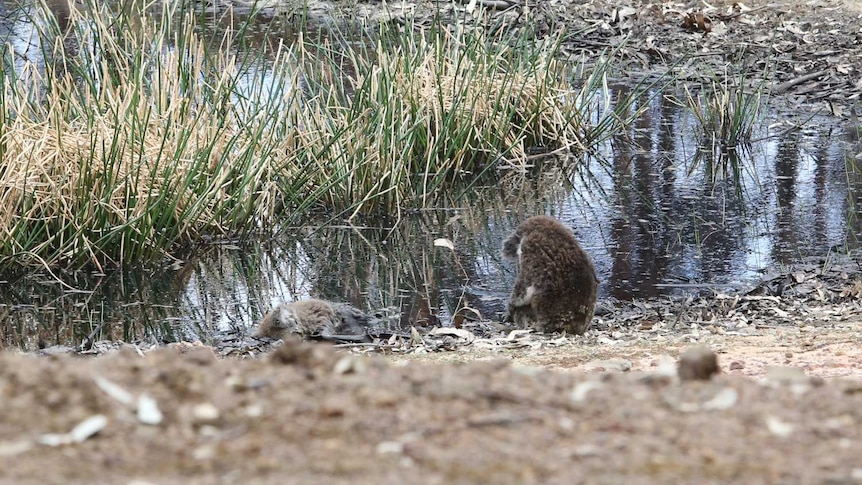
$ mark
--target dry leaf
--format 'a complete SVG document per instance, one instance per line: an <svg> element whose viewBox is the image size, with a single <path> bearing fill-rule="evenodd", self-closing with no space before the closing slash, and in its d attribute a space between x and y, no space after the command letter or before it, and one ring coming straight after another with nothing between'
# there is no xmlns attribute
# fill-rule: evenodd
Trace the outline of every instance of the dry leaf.
<svg viewBox="0 0 862 485"><path fill-rule="evenodd" d="M434 240L433 245L437 247L444 247L454 251L455 249L454 245L452 241L446 238L438 238Z"/></svg>
<svg viewBox="0 0 862 485"><path fill-rule="evenodd" d="M799 36L805 36L808 32L803 30L794 22L786 22L782 25L787 31Z"/></svg>
<svg viewBox="0 0 862 485"><path fill-rule="evenodd" d="M475 339L475 335L471 332L463 329L453 328L436 327L429 332L428 331L428 335L435 335L452 336L464 339L468 341L472 341Z"/></svg>
<svg viewBox="0 0 862 485"><path fill-rule="evenodd" d="M703 12L691 12L686 15L683 21L682 27L691 31L709 33L712 29L712 22Z"/></svg>
<svg viewBox="0 0 862 485"><path fill-rule="evenodd" d="M522 330L513 330L507 335L506 340L512 341L517 339L528 334L532 333L532 330L526 329Z"/></svg>

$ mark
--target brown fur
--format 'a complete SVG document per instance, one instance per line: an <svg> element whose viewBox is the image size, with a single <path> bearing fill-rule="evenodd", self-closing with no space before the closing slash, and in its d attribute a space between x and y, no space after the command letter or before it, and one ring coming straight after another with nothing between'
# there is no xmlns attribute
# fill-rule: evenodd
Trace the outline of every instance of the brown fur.
<svg viewBox="0 0 862 485"><path fill-rule="evenodd" d="M280 338L290 334L296 334L303 338L314 337L331 337L335 335L364 335L369 318L365 313L347 304L330 302L316 299L310 299L280 304L265 315L258 327L254 335L258 337Z"/></svg>
<svg viewBox="0 0 862 485"><path fill-rule="evenodd" d="M533 216L522 222L503 244L502 256L519 261L519 272L508 303L508 318L518 326L535 328L542 332L554 332L565 331L572 334L583 334L590 326L593 316L597 293L598 281L593 264L589 256L580 246L571 231L556 219L546 216Z"/></svg>

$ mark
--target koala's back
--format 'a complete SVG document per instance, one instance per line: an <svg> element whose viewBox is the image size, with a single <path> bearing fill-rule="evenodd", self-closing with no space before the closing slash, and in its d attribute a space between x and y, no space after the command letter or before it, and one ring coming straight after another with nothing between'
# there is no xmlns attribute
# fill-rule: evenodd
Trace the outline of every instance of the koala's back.
<svg viewBox="0 0 862 485"><path fill-rule="evenodd" d="M369 320L369 316L360 310L347 304L330 302L316 299L310 299L286 303L282 303L266 314L259 325L255 335L259 337L279 338L289 334L296 334L304 338L316 336L329 337L336 335L365 335Z"/></svg>
<svg viewBox="0 0 862 485"><path fill-rule="evenodd" d="M513 251L519 260L519 271L511 301L524 301L528 304L510 307L511 318L520 326L534 326L542 332L565 331L576 334L583 334L591 323L597 294L598 282L592 262L587 254L580 246L571 231L555 219L545 216L534 216L523 222L504 245L504 255L511 257Z"/></svg>
<svg viewBox="0 0 862 485"><path fill-rule="evenodd" d="M262 337L280 338L287 334L297 334L303 337L314 335L322 335L333 334L339 322L334 308L329 302L315 299L309 299L286 303L281 303L265 315L254 335Z"/></svg>

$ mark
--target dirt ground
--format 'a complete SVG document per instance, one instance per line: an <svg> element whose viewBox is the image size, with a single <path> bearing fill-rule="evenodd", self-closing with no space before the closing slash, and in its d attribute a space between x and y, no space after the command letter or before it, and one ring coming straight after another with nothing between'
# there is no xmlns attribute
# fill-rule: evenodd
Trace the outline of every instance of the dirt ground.
<svg viewBox="0 0 862 485"><path fill-rule="evenodd" d="M0 354L0 484L374 484L431 483L664 484L845 484L862 483L862 285L857 263L843 267L814 264L772 276L746 294L710 296L675 302L601 303L593 330L581 337L547 336L476 326L442 331L371 347L289 342L268 353L254 347L225 349L187 343L147 352L131 344L99 356ZM850 0L745 4L753 11L728 19L714 38L682 28L676 12L696 12L708 7L655 3L627 27L612 22L589 33L607 41L626 29L635 36L633 59L661 32L660 45L686 45L695 42L754 46L777 63L776 82L797 81L807 73L779 67L798 64L823 75L789 85L784 95L817 102L821 92L839 93L852 105L860 87L861 8ZM706 381L679 381L675 368L680 352L693 345L706 345L717 354L722 373ZM571 12L590 12L595 18L630 19L621 3L571 2ZM720 0L714 18L732 5Z"/></svg>
<svg viewBox="0 0 862 485"><path fill-rule="evenodd" d="M322 344L290 342L257 359L218 358L209 347L187 344L140 354L132 347L98 358L0 354L0 470L0 484L112 484L473 483L582 483L813 484L862 482L862 347L860 318L825 328L778 328L743 336L710 334L699 340L718 351L722 373L708 381L678 381L672 356L687 345L683 332L667 343L592 344L569 340L566 344L517 350L436 352L405 357L357 355Z"/></svg>

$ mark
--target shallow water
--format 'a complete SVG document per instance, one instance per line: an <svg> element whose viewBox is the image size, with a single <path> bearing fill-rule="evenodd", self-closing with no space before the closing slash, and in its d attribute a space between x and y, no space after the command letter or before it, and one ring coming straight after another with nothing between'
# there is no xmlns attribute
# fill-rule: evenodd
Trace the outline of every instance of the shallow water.
<svg viewBox="0 0 862 485"><path fill-rule="evenodd" d="M211 340L221 332L245 331L277 301L316 297L349 302L363 309L399 308L403 325L450 325L455 314L498 319L517 269L499 256L499 244L520 221L539 212L554 215L573 228L585 249L593 256L600 278L600 298L630 299L704 291L729 291L756 280L763 270L800 261L803 257L856 250L862 228L856 216L861 176L844 164L860 151L855 132L825 118L808 120L803 129L782 134L793 117L773 114L760 125L758 141L743 155L743 170L738 177L721 174L714 178L706 164L694 164L697 143L691 134L692 120L677 106L660 96L643 100L650 108L628 133L603 147L598 157L578 162L575 170L560 169L571 164L548 161L535 173L522 176L505 173L499 186L478 189L452 206L409 213L385 228L330 224L320 228L282 228L271 240L201 246L192 257L166 268L100 275L80 274L64 277L65 287L47 273L0 282L0 328L6 345L34 349L40 344L78 344L97 328L98 338L154 341ZM456 251L433 244L438 237L451 240ZM16 24L3 30L7 34L21 28Z"/></svg>

